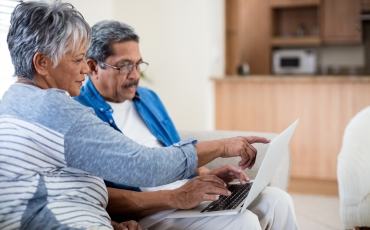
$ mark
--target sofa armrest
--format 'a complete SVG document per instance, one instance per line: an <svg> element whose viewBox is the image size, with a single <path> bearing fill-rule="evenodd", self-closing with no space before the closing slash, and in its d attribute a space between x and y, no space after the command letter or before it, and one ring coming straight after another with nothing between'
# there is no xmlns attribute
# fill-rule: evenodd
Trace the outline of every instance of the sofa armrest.
<svg viewBox="0 0 370 230"><path fill-rule="evenodd" d="M356 227L370 227L370 170L369 166L370 158L370 144L369 140L370 132L370 105L356 114L349 122L345 129L342 141L342 146L338 156L337 169L338 186L340 202L340 216L345 228L348 229L352 229Z"/></svg>
<svg viewBox="0 0 370 230"><path fill-rule="evenodd" d="M192 137L200 141L214 140L219 139L232 137L239 136L260 136L265 137L272 140L279 134L271 133L248 132L240 131L189 131L181 130L179 132L181 139ZM277 187L285 191L287 191L290 175L290 155L288 148L283 158L280 163L276 173L272 181L270 182L269 186ZM252 179L254 179L265 155L269 145L256 143L252 145L257 149L257 158L255 164L250 171L248 168L244 170L247 175ZM206 165L209 169L214 169L218 167L222 166L226 164L231 164L237 167L239 162L240 158L235 157L233 158L218 158L214 160Z"/></svg>

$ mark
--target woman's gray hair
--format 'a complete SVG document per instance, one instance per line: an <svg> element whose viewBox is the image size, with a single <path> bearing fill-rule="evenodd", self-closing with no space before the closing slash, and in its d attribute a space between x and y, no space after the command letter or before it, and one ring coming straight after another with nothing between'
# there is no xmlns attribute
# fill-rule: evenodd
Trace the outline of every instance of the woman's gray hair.
<svg viewBox="0 0 370 230"><path fill-rule="evenodd" d="M104 62L108 57L114 54L114 51L112 47L112 43L115 43L127 41L132 41L139 42L139 36L135 33L133 28L126 24L118 21L108 20L104 20L95 24L92 28L92 37L90 45L87 52L86 58ZM105 66L100 66L103 68Z"/></svg>
<svg viewBox="0 0 370 230"><path fill-rule="evenodd" d="M8 46L14 67L16 75L27 79L33 82L36 71L33 64L33 57L38 52L42 52L53 61L55 68L66 53L71 51L73 53L82 47L88 47L91 37L91 31L90 27L79 12L69 3L62 3L57 1L51 4L43 2L27 2L19 4L12 13L11 18L9 32L7 38Z"/></svg>

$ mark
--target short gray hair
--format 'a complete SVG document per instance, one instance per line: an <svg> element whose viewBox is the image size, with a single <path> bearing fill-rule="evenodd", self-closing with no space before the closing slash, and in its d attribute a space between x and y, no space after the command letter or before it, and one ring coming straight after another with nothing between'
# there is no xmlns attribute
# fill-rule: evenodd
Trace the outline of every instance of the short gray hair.
<svg viewBox="0 0 370 230"><path fill-rule="evenodd" d="M118 21L108 20L104 20L95 24L92 28L92 37L90 45L87 52L86 58L104 62L108 57L114 54L112 47L112 43L115 43L127 41L132 41L139 42L139 36L135 33L133 28L126 24Z"/></svg>
<svg viewBox="0 0 370 230"><path fill-rule="evenodd" d="M33 64L33 57L38 52L42 52L53 61L55 67L67 52L75 52L82 47L88 47L91 37L91 31L90 27L79 12L69 3L63 3L56 1L51 4L43 2L27 2L19 4L12 13L11 18L9 32L7 38L8 46L14 67L16 75L27 79L33 82L36 71Z"/></svg>

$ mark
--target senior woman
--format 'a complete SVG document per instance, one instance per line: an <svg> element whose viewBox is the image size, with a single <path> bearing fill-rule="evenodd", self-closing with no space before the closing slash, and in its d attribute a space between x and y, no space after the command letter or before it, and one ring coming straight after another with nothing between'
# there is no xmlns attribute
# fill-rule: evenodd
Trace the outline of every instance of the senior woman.
<svg viewBox="0 0 370 230"><path fill-rule="evenodd" d="M151 149L137 144L108 126L97 117L92 110L74 101L71 97L78 95L88 69L85 59L86 50L92 37L90 28L81 15L70 4L58 2L51 4L36 2L29 2L18 5L12 14L7 42L18 81L4 94L0 109L0 229L112 229L109 217L105 210L107 203L107 191L102 178L114 182L136 186L156 186L189 177L196 169L217 157L226 157L241 156L240 164L242 168L251 167L254 163L256 151L249 143L253 142L268 143L267 139L255 137L241 137L198 143L193 139L184 140L170 147ZM220 178L208 176L202 179L208 183L208 191L227 196L228 192ZM216 201L217 195L210 195L207 199Z"/></svg>

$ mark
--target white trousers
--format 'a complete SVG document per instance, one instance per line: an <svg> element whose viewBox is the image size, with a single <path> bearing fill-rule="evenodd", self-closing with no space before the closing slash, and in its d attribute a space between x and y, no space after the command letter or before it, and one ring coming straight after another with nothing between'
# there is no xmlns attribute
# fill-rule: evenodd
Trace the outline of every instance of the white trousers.
<svg viewBox="0 0 370 230"><path fill-rule="evenodd" d="M149 230L164 230L168 229L175 230L214 230L218 229L243 230L252 230L256 229L271 230L294 230L298 229L292 198L286 192L274 187L267 187L251 204L244 212L236 215L190 218L168 219L163 220L150 227Z"/></svg>

